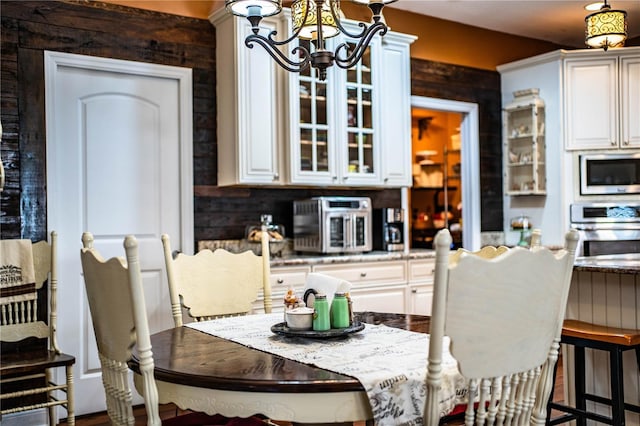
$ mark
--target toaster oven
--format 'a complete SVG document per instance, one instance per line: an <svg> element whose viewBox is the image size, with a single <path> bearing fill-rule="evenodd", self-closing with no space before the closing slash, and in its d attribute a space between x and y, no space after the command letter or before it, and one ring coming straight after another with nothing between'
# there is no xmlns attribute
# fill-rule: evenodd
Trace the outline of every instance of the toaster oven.
<svg viewBox="0 0 640 426"><path fill-rule="evenodd" d="M367 197L315 197L307 200L294 201L293 211L294 221L294 250L304 252L329 253L348 253L372 251L372 219L371 200Z"/></svg>

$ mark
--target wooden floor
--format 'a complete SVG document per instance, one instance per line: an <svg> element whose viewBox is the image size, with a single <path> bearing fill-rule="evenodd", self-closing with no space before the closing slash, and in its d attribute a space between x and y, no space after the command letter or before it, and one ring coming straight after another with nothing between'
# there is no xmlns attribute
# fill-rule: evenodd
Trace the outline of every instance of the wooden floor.
<svg viewBox="0 0 640 426"><path fill-rule="evenodd" d="M80 416L76 417L76 426L112 426L106 413L102 413ZM564 384L562 371L561 358L558 367L555 387L554 392L554 401L559 402L563 402L563 390ZM176 413L176 407L171 404L160 406L160 415L162 419L173 417ZM146 415L144 411L144 407L135 407L134 414L136 418L136 426L142 426L146 425ZM447 422L446 426L456 426L465 424L461 421ZM278 424L285 426L290 424L286 422L278 422ZM364 425L364 422L358 422L353 425L358 426ZM67 424L63 420L60 424ZM554 412L551 417L555 417Z"/></svg>

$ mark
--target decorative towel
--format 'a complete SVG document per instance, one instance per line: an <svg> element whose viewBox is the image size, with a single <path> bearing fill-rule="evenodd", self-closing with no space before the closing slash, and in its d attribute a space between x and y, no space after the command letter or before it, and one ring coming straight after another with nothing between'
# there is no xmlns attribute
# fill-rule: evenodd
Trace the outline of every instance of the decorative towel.
<svg viewBox="0 0 640 426"><path fill-rule="evenodd" d="M0 241L0 304L5 304L36 299L35 274L31 241L26 239L16 239L14 240L4 240Z"/></svg>
<svg viewBox="0 0 640 426"><path fill-rule="evenodd" d="M281 321L281 313L274 313L220 319L190 323L185 326L247 346L293 360L357 378L362 384L367 393L373 414L375 426L421 426L425 400L429 335L380 325L366 324L364 330L345 339L330 339L322 340L275 335L270 329L271 325ZM456 361L449 352L450 339L446 336L443 345L443 380L441 385L440 416L450 413L456 405L466 404L465 380L459 373Z"/></svg>

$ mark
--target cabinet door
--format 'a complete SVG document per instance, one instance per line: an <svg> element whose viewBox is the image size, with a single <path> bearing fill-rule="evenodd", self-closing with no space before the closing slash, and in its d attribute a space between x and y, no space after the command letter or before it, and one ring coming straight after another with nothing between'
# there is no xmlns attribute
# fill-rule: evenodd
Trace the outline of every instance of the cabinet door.
<svg viewBox="0 0 640 426"><path fill-rule="evenodd" d="M621 66L621 104L622 148L640 148L640 56L634 57L621 57L620 68Z"/></svg>
<svg viewBox="0 0 640 426"><path fill-rule="evenodd" d="M305 284L306 278L311 269L310 266L285 266L283 267L272 267L271 270L270 280L272 293L273 308L273 312L277 312L284 311L284 296L288 289L293 288L300 297ZM264 313L263 296L261 293L259 297L253 305L253 313Z"/></svg>
<svg viewBox="0 0 640 426"><path fill-rule="evenodd" d="M353 308L354 312L369 311L393 313L405 313L405 296L406 286L396 286L389 288L361 289L356 289L351 292L351 298L353 302Z"/></svg>
<svg viewBox="0 0 640 426"><path fill-rule="evenodd" d="M432 258L428 259L412 259L408 261L408 270L409 282L410 284L417 283L433 283L435 268L435 259Z"/></svg>
<svg viewBox="0 0 640 426"><path fill-rule="evenodd" d="M409 290L408 313L422 315L431 315L432 310L433 290L433 285L423 285L421 286L410 286Z"/></svg>
<svg viewBox="0 0 640 426"><path fill-rule="evenodd" d="M381 105L390 107L384 109L384 115L380 122L380 141L382 156L382 183L386 186L411 186L412 182L411 127L411 104L410 99L411 87L409 45L414 39L403 35L388 33L382 40L381 53L382 57L381 78L382 83L378 91L380 96Z"/></svg>
<svg viewBox="0 0 640 426"><path fill-rule="evenodd" d="M380 77L380 38L376 37L371 42L358 63L341 74L338 90L338 101L341 106L337 111L338 117L338 123L344 123L340 129L345 129L337 135L340 148L338 156L341 184L351 186L355 185L364 186L381 184L380 155L381 136L379 131L380 115L380 106L379 89L381 85ZM350 52L354 50L355 43L349 39L345 39Z"/></svg>
<svg viewBox="0 0 640 426"><path fill-rule="evenodd" d="M290 154L290 170L291 182L295 184L326 185L334 185L339 183L336 160L337 148L336 136L339 125L336 119L336 102L335 87L336 71L334 67L327 70L327 78L323 81L319 80L318 72L310 67L299 73L290 73L289 78L290 91L289 95L290 109ZM332 40L327 40L328 48L333 46Z"/></svg>
<svg viewBox="0 0 640 426"><path fill-rule="evenodd" d="M346 264L318 265L313 267L313 271L322 273L343 279L352 283L353 287L374 286L381 286L401 283L406 285L406 262L401 260L396 261L357 262Z"/></svg>
<svg viewBox="0 0 640 426"><path fill-rule="evenodd" d="M283 90L279 79L283 71L279 67L264 49L260 47L249 49L239 42L252 32L247 20L232 16L222 10L211 19L216 28L217 87L218 139L218 185L283 183L281 179L279 159L279 143L282 138L279 122L283 112L281 108ZM265 31L281 30L281 22L274 18L261 20L260 27Z"/></svg>
<svg viewBox="0 0 640 426"><path fill-rule="evenodd" d="M603 149L618 147L617 119L618 115L617 76L617 58L611 57L602 59L586 60L576 60L566 59L565 64L565 102L566 124L566 146L567 150Z"/></svg>

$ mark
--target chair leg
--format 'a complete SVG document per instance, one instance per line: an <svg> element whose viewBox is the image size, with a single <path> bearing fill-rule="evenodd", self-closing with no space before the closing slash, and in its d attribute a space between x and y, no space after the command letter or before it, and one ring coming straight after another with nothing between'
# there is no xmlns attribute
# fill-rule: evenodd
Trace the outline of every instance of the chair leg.
<svg viewBox="0 0 640 426"><path fill-rule="evenodd" d="M554 393L557 375L558 363L557 361L554 366L553 371L552 390L551 390L547 404L547 409L546 422L547 426L550 422L551 416L552 407L551 409L551 404L553 401L554 397Z"/></svg>
<svg viewBox="0 0 640 426"><path fill-rule="evenodd" d="M68 426L75 426L74 388L73 377L73 365L67 365L65 368L67 388L67 422Z"/></svg>
<svg viewBox="0 0 640 426"><path fill-rule="evenodd" d="M49 426L55 426L57 423L56 406L48 406L48 422ZM47 368L45 371L45 385L48 386L53 382L52 368ZM53 389L46 392L46 401L51 402L55 397Z"/></svg>
<svg viewBox="0 0 640 426"><path fill-rule="evenodd" d="M576 408L583 411L586 411L585 389L585 348L580 346L574 346L574 358L575 368L574 366L575 375L574 373L575 390ZM577 426L586 426L586 418L583 416L578 416L576 423Z"/></svg>
<svg viewBox="0 0 640 426"><path fill-rule="evenodd" d="M623 360L622 355L622 351L618 348L610 351L611 385L611 400L612 420L612 424L622 426L624 426L625 422L624 388L622 365Z"/></svg>

